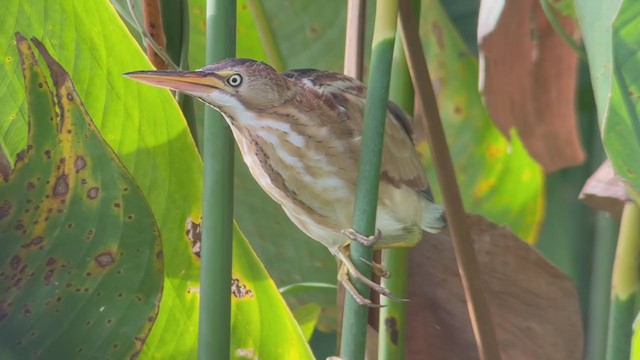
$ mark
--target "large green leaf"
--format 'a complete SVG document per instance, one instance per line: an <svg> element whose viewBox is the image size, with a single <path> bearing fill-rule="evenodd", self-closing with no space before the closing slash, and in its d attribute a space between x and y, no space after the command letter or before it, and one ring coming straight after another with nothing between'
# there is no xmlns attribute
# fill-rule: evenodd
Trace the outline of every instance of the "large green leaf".
<svg viewBox="0 0 640 360"><path fill-rule="evenodd" d="M129 170L148 199L162 235L165 258L165 281L160 311L142 354L146 358L194 358L197 342L199 263L186 234L189 220L198 221L201 214L202 164L183 118L170 92L136 83L123 77L123 72L150 68L150 64L107 0L85 2L67 1L53 2L9 0L4 2L0 26L0 37L9 39L17 31L40 37L52 53L69 72L84 103L101 133ZM26 106L15 48L7 47L2 51L0 67L0 146L11 159L26 143ZM294 319L285 315L288 311L273 288L257 286L250 277L244 283L247 287L256 289L257 308L238 307L238 314L243 322L236 322L234 334L242 334L245 320L270 331L261 333L261 342L273 349L279 346L300 349L303 358L306 354L302 335L296 336ZM244 246L236 245L235 256L245 260L237 263L234 272L251 271L247 263L258 266L257 258ZM263 358L270 358L269 349L256 345L253 350ZM278 318L265 316L255 309L281 314ZM260 323L267 318L270 324ZM236 237L238 243L246 240ZM265 275L255 280L265 280ZM261 302L267 298L267 306ZM292 342L301 342L293 347Z"/></svg>
<svg viewBox="0 0 640 360"><path fill-rule="evenodd" d="M159 232L152 214L140 189L95 128L67 74L41 47L39 49L49 68L55 89L51 90L27 40L19 35L18 45L23 66L29 112L29 142L5 184L0 182L0 334L0 353L9 358L47 358L100 357L123 358L134 357L140 352L156 317L162 288L163 260Z"/></svg>
<svg viewBox="0 0 640 360"><path fill-rule="evenodd" d="M188 217L198 217L200 210L201 182L201 164L179 110L169 92L140 85L124 78L121 74L127 71L151 67L147 60L107 1L78 2L72 1L51 2L10 0L3 3L3 18L0 24L0 38L8 38L16 31L41 38L52 54L69 72L84 103L101 133L125 164L148 199L161 231L166 258L164 291L159 315L146 346L159 351L173 351L177 354L192 354L197 328L197 296L189 289L198 286L198 268L185 235L185 224ZM25 99L19 90L22 86L15 49L6 48L0 66L0 141L6 154L13 157L25 143L26 127Z"/></svg>
<svg viewBox="0 0 640 360"><path fill-rule="evenodd" d="M640 152L640 75L638 71L640 64L640 52L637 45L640 41L640 33L637 29L640 25L640 2L627 0L617 0L610 2L604 2L588 0L576 0L576 13L583 32L584 42L588 57L600 125L605 149L617 174L627 180L636 200L640 200L640 165L637 160L637 156Z"/></svg>

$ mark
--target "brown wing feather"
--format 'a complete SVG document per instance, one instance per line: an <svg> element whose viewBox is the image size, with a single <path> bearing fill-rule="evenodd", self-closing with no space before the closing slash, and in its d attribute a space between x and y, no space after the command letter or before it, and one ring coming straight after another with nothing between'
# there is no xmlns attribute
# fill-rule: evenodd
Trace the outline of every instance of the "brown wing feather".
<svg viewBox="0 0 640 360"><path fill-rule="evenodd" d="M381 181L387 182L396 187L405 186L418 190L427 190L428 186L419 156L416 152L412 138L412 130L409 118L398 106L389 101L382 158ZM351 118L349 122L355 139L361 137L365 101L366 97L366 87L358 81L346 75L308 69L286 71L283 76L307 86L310 90L317 91L319 96L325 96L325 102L331 102L346 110L351 106L357 107L351 113L361 114L356 118Z"/></svg>

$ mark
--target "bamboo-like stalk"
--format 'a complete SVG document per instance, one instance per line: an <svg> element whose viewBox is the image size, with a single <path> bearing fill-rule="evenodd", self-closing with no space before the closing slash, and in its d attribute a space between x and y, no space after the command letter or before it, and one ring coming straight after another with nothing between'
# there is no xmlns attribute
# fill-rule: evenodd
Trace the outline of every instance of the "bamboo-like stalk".
<svg viewBox="0 0 640 360"><path fill-rule="evenodd" d="M406 322L406 315L407 303L400 301L393 301L381 296L381 304L385 306L380 309L378 352L378 360L384 360L405 359ZM414 99L413 88L403 49L398 32L394 48L392 70L391 69L390 99L409 114L413 113ZM405 248L385 249L383 255L383 264L392 276L387 279L382 279L382 285L386 288L395 296L401 298L408 298L408 290L409 250ZM418 7L420 3L416 1Z"/></svg>
<svg viewBox="0 0 640 360"><path fill-rule="evenodd" d="M438 110L437 104L421 42L419 37L418 26L410 0L400 0L399 8L401 33L411 75L422 111L428 120L426 125L429 147L434 159L434 163L441 188L453 245L464 290L472 326L481 359L486 360L501 359L492 318L483 290L479 267L466 221L466 217L444 131Z"/></svg>
<svg viewBox="0 0 640 360"><path fill-rule="evenodd" d="M364 40L366 8L366 4L365 0L348 0L345 46L345 59L343 72L347 75L362 81L363 72Z"/></svg>
<svg viewBox="0 0 640 360"><path fill-rule="evenodd" d="M640 250L640 207L634 202L630 201L625 204L623 212L617 246L612 279L612 298L609 319L609 327L606 360L630 359L632 325L637 312L636 303L640 286L640 276L639 271L640 261L638 257Z"/></svg>
<svg viewBox="0 0 640 360"><path fill-rule="evenodd" d="M354 212L353 229L362 235L369 236L375 234L375 226L382 147L389 88L390 75L397 20L397 0L378 0L377 5L370 66L370 78L364 115L364 122ZM356 303L352 296L346 295L341 338L341 359L346 360L354 360L363 359L366 340L367 308ZM371 276L371 267L361 260L371 261L373 249L352 241L350 256L357 269L365 276ZM358 281L353 280L354 284L362 296L369 297L369 289Z"/></svg>
<svg viewBox="0 0 640 360"><path fill-rule="evenodd" d="M612 271L615 254L616 238L619 233L619 222L604 212L599 212L596 216L596 230L594 240L593 257L591 273L591 288L590 292L587 325L585 335L585 360L600 360L605 358L607 349L608 317L611 299L611 285Z"/></svg>
<svg viewBox="0 0 640 360"><path fill-rule="evenodd" d="M201 253L200 298L198 353L198 359L228 359L230 354L231 290L232 231L233 223L233 185L234 143L230 129L219 113L208 106L205 111L203 161L204 159L204 194ZM206 13L207 17L206 36L206 63L213 63L222 59L235 56L236 0L208 0Z"/></svg>

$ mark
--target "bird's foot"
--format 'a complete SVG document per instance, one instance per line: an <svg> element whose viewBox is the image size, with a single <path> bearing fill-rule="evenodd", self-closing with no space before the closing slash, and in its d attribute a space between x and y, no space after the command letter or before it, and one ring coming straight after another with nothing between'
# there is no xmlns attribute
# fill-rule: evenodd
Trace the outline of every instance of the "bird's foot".
<svg viewBox="0 0 640 360"><path fill-rule="evenodd" d="M375 234L371 236L366 236L359 233L353 229L345 229L341 232L346 236L352 241L356 241L366 246L371 246L378 242L382 237L380 230L377 228Z"/></svg>
<svg viewBox="0 0 640 360"><path fill-rule="evenodd" d="M371 266L372 270L374 274L381 278L389 279L390 278L390 274L389 272L384 265L371 261L369 261L363 258L360 258L360 260Z"/></svg>
<svg viewBox="0 0 640 360"><path fill-rule="evenodd" d="M371 302L370 300L362 296L351 282L351 279L356 279L358 280L379 294L395 301L408 301L404 299L397 298L391 295L388 289L373 281L360 273L351 261L348 255L346 248L342 247L335 256L342 262L338 274L338 280L342 283L345 288L356 301L360 305L377 308L382 306ZM383 273L389 274L381 265L373 263L367 262L369 264L374 268L374 272L377 269L384 269Z"/></svg>

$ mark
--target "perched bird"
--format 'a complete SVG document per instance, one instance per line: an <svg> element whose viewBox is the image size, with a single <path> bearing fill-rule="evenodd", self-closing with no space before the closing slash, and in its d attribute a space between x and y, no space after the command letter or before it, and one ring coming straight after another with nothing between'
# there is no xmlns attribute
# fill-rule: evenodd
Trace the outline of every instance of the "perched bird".
<svg viewBox="0 0 640 360"><path fill-rule="evenodd" d="M422 231L437 232L445 226L442 207L434 203L417 153L413 144L409 119L399 107L389 101L383 145L376 227L379 235L374 238L367 238L351 230L364 110L367 88L357 80L341 74L308 69L294 70L280 73L264 63L248 59L233 58L193 71L135 71L124 75L141 82L180 91L195 97L219 111L229 124L247 166L259 185L281 206L292 221L306 234L326 246L342 264L338 278L360 304L372 305L351 285L348 274L362 281L382 295L391 296L386 289L360 274L348 257L348 244L354 239L379 248L412 246L420 240ZM379 264L371 264L374 271L384 275L384 270Z"/></svg>

